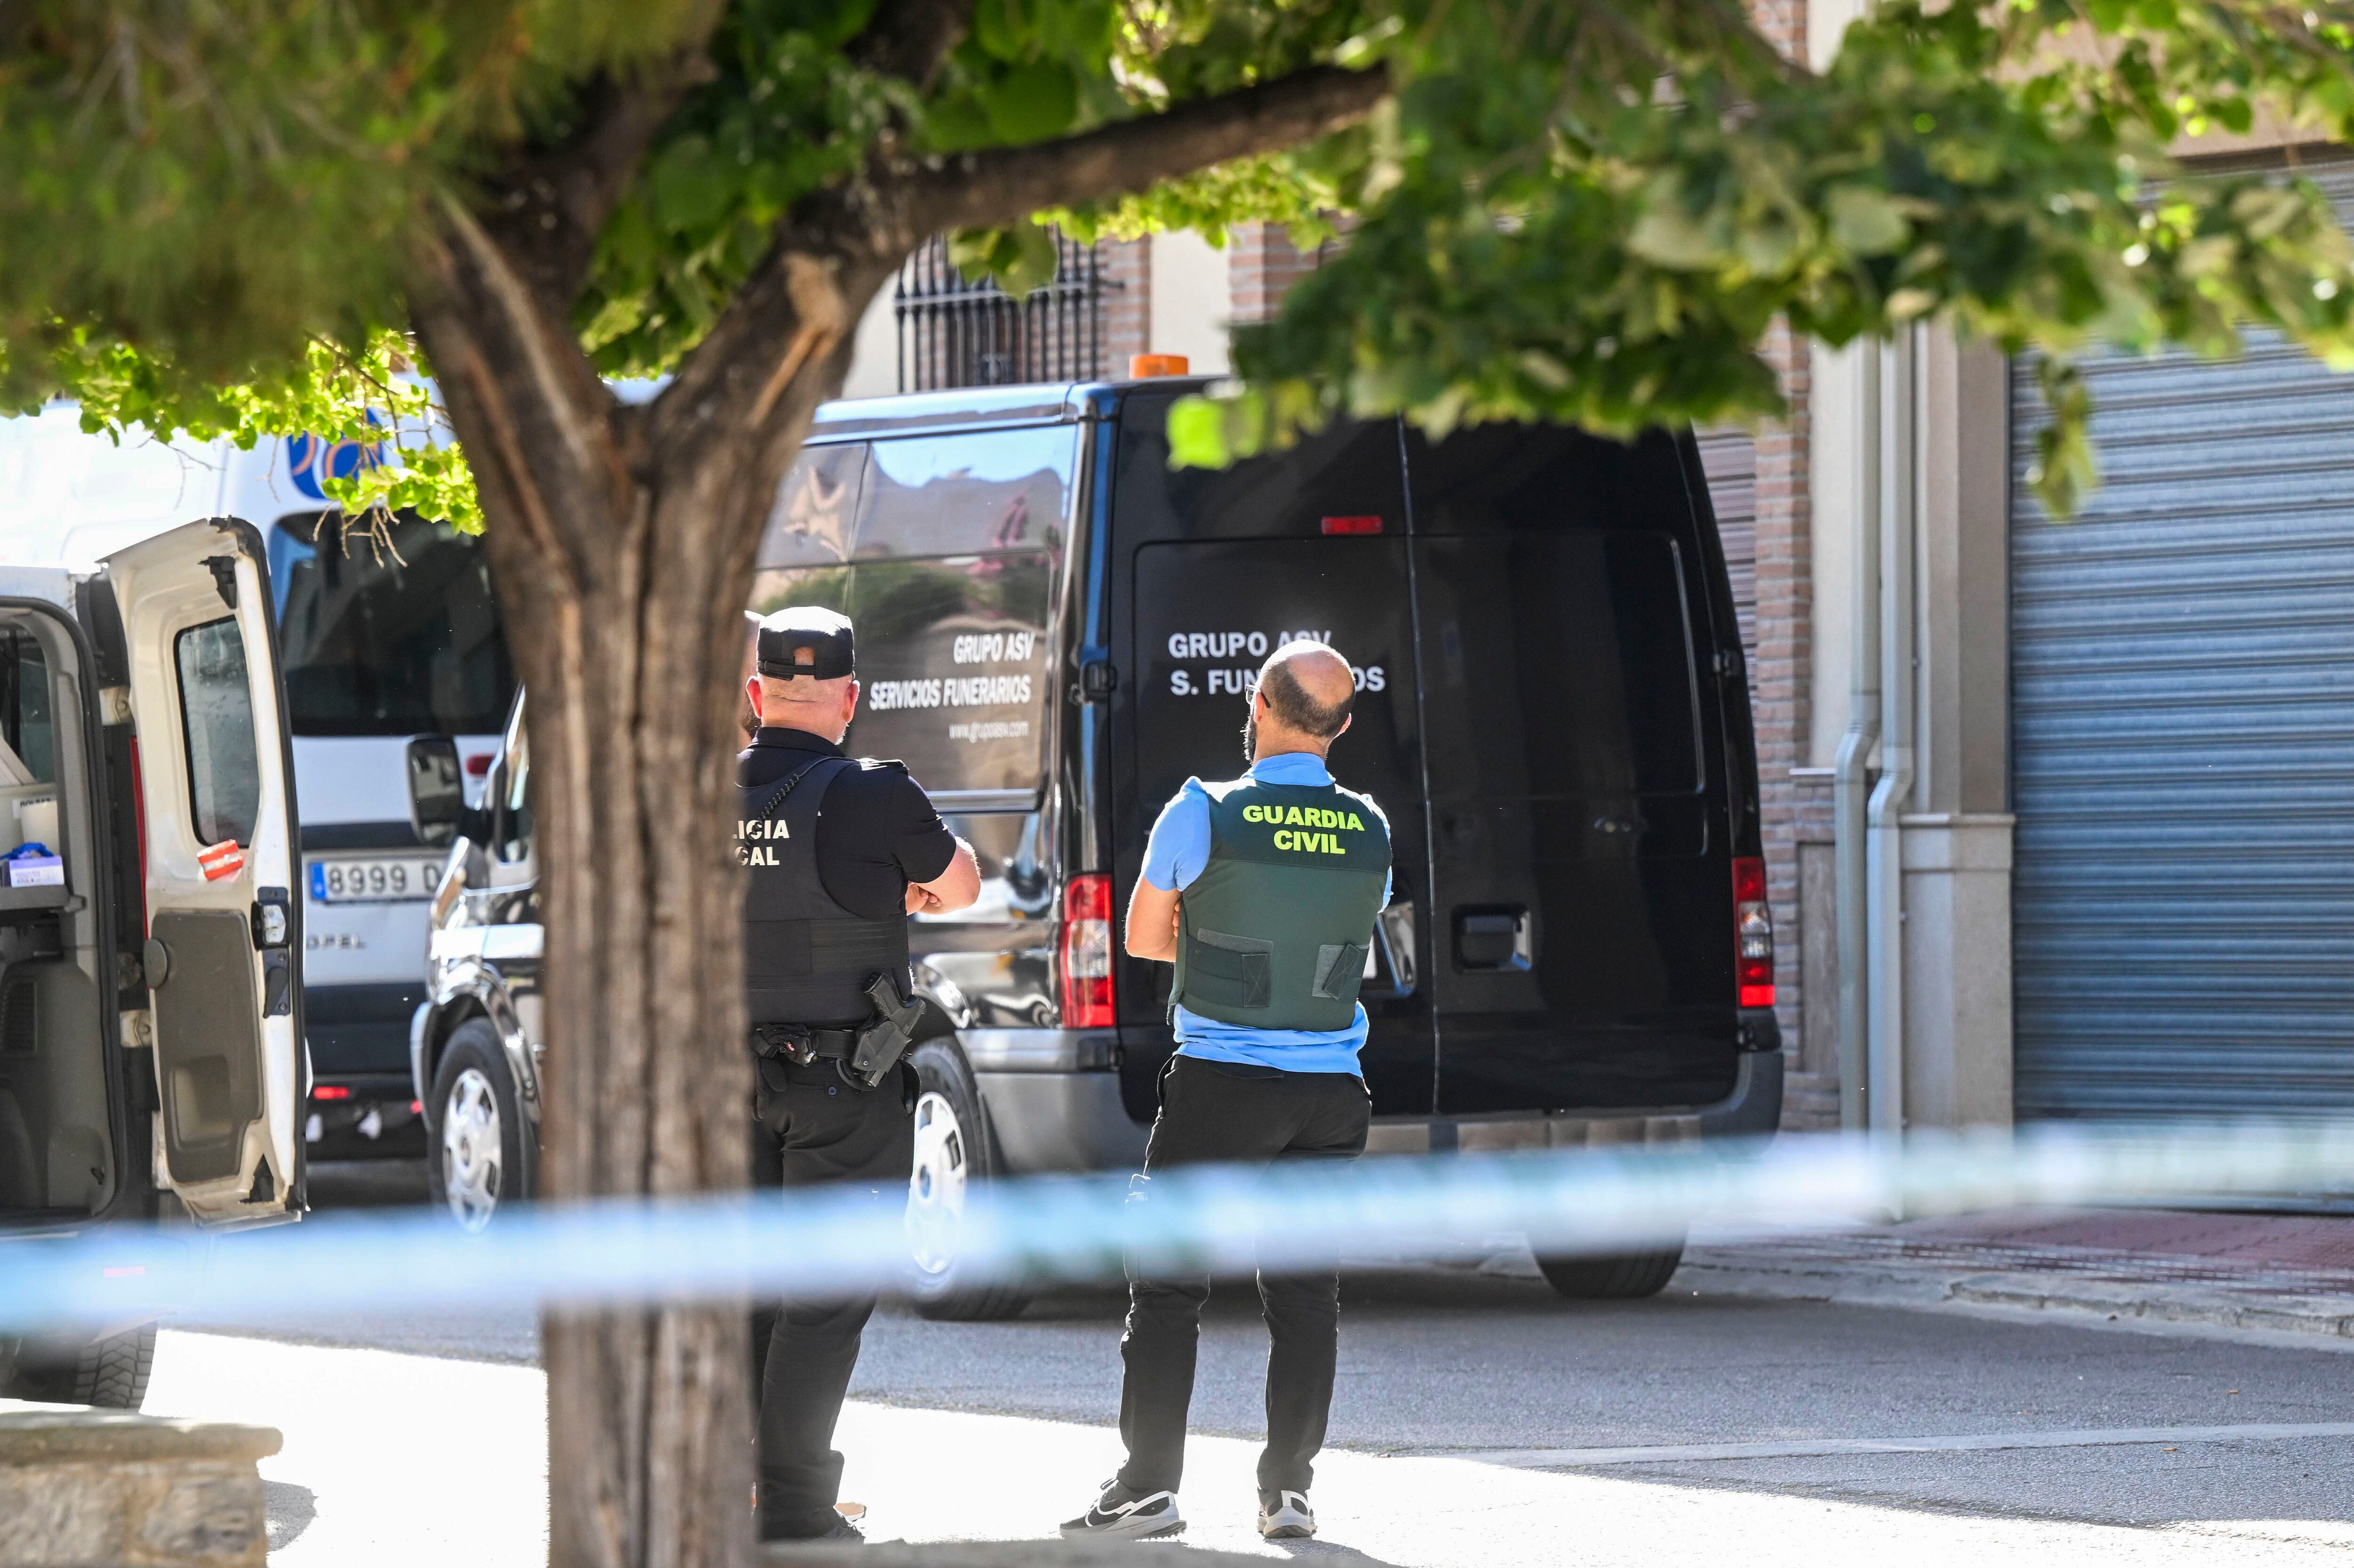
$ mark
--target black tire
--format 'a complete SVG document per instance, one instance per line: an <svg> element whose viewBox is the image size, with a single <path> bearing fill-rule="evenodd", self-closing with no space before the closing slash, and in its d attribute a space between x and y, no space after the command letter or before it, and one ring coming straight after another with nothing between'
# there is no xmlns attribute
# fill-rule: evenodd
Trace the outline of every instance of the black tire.
<svg viewBox="0 0 2354 1568"><path fill-rule="evenodd" d="M143 1404L152 1372L158 1325L152 1322L77 1347L45 1351L28 1343L20 1352L7 1391L12 1397L33 1401L135 1411Z"/></svg>
<svg viewBox="0 0 2354 1568"><path fill-rule="evenodd" d="M1664 1288L1681 1262L1684 1246L1681 1241L1670 1247L1628 1254L1552 1256L1538 1255L1538 1269L1559 1295L1575 1299L1628 1299L1652 1297Z"/></svg>
<svg viewBox="0 0 2354 1568"><path fill-rule="evenodd" d="M935 1320L996 1321L1017 1317L1030 1302L1029 1291L1016 1284L960 1285L953 1252L953 1219L963 1186L997 1176L1002 1168L988 1128L976 1083L960 1052L951 1041L938 1039L919 1044L908 1057L919 1081L914 1165L909 1203L911 1258L909 1295L919 1315ZM934 1224L926 1226L927 1204L943 1203ZM944 1167L952 1157L960 1166L953 1173Z"/></svg>
<svg viewBox="0 0 2354 1568"><path fill-rule="evenodd" d="M461 1024L451 1036L434 1076L427 1151L431 1194L463 1228L479 1231L491 1222L499 1207L531 1199L535 1183L535 1146L525 1121L517 1086L496 1030L487 1019L476 1017Z"/></svg>

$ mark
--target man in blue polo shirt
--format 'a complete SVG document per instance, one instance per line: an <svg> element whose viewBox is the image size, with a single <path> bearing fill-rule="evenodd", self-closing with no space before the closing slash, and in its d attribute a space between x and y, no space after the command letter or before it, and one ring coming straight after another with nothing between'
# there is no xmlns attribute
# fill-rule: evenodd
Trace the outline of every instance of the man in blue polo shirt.
<svg viewBox="0 0 2354 1568"><path fill-rule="evenodd" d="M1389 900L1390 844L1387 821L1370 797L1339 788L1325 767L1327 751L1349 725L1355 687L1349 663L1325 643L1300 641L1278 649L1261 668L1244 729L1249 772L1222 784L1190 779L1157 819L1128 915L1128 952L1176 964L1171 1012L1179 1046L1160 1078L1161 1103L1133 1198L1148 1196L1153 1172L1189 1163L1355 1158L1366 1146L1370 1102L1357 1065L1369 1024L1357 998L1379 911ZM1065 1536L1167 1536L1184 1528L1177 1499L1206 1276L1147 1279L1131 1272L1120 1426L1129 1458L1087 1512L1061 1526ZM1329 1268L1312 1276L1258 1277L1271 1345L1267 1390L1267 1443L1257 1469L1260 1533L1270 1540L1311 1536L1316 1529L1307 1493L1328 1421L1337 1352L1338 1275Z"/></svg>

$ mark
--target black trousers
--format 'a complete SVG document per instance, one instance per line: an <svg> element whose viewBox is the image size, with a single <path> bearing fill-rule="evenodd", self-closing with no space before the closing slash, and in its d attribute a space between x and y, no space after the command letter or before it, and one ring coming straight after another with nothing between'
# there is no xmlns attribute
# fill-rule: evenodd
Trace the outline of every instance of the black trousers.
<svg viewBox="0 0 2354 1568"><path fill-rule="evenodd" d="M1348 1074L1277 1074L1246 1076L1202 1059L1173 1057L1160 1079L1161 1103L1147 1148L1145 1176L1189 1163L1225 1162L1263 1165L1278 1160L1355 1158L1364 1150L1371 1116L1363 1081ZM1182 1478L1185 1429L1194 1380L1200 1317L1212 1287L1207 1275L1149 1279L1130 1266L1130 1303L1121 1346L1125 1368L1119 1427L1129 1455L1119 1478L1137 1491L1176 1490ZM1257 1468L1259 1489L1307 1490L1327 1429L1337 1358L1338 1277L1330 1269L1304 1277L1257 1276L1258 1287L1271 1343L1265 1395L1268 1441Z"/></svg>
<svg viewBox="0 0 2354 1568"><path fill-rule="evenodd" d="M763 1540L816 1536L832 1525L843 1459L832 1446L835 1426L875 1298L872 1294L844 1300L761 1303L752 1313L753 1378L759 1393L758 1442L759 1532ZM829 1063L802 1068L766 1060L755 1108L753 1185L788 1187L847 1181L868 1187L879 1202L904 1206L912 1162L913 1070L902 1065L900 1079L866 1093L843 1085Z"/></svg>

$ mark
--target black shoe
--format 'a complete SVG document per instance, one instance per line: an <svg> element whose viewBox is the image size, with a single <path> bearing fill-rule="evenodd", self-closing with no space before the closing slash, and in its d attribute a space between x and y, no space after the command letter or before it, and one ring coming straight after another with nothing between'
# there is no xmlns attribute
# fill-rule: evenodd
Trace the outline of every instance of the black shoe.
<svg viewBox="0 0 2354 1568"><path fill-rule="evenodd" d="M1306 1494L1297 1490L1262 1490L1258 1518L1258 1532L1267 1540L1302 1539L1312 1537L1316 1532L1316 1522Z"/></svg>
<svg viewBox="0 0 2354 1568"><path fill-rule="evenodd" d="M1105 1484L1094 1505L1081 1516L1061 1524L1060 1534L1066 1539L1105 1537L1148 1538L1180 1534L1185 1528L1174 1492L1165 1490L1140 1493L1129 1489L1116 1478Z"/></svg>

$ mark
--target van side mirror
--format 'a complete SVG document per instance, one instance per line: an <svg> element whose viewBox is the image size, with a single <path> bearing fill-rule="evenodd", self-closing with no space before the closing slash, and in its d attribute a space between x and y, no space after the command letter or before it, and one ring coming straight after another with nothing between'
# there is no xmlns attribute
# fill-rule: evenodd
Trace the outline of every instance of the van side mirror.
<svg viewBox="0 0 2354 1568"><path fill-rule="evenodd" d="M419 736L409 741L407 756L412 825L420 842L437 848L450 844L465 809L461 770L455 742L447 736Z"/></svg>

